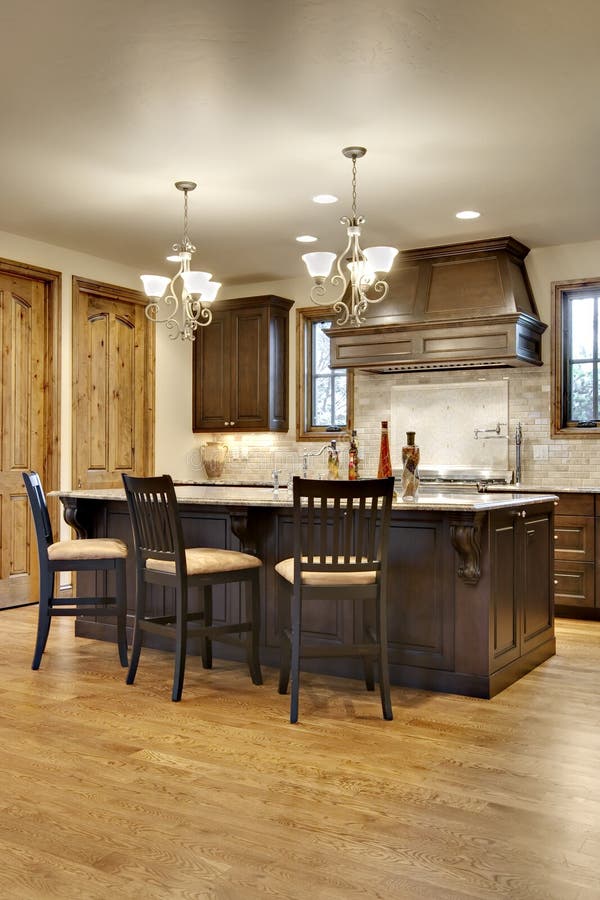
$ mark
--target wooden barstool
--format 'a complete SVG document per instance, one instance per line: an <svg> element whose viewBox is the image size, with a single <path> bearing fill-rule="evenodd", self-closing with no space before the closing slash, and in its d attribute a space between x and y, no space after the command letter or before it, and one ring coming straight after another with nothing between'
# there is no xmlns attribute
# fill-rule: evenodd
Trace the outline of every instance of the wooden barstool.
<svg viewBox="0 0 600 900"><path fill-rule="evenodd" d="M37 637L32 666L33 670L38 670L45 648L52 618L58 616L89 616L116 617L118 650L121 666L127 666L126 610L126 560L128 553L127 545L118 539L104 538L71 540L54 542L45 495L38 474L33 471L22 473L35 525L38 551L40 586ZM115 591L113 596L100 596L57 598L54 591L55 573L60 572L77 572L82 571L115 572Z"/></svg>
<svg viewBox="0 0 600 900"><path fill-rule="evenodd" d="M244 646L252 682L257 685L262 684L259 656L260 611L259 571L262 564L261 560L247 553L215 548L185 548L174 485L170 476L139 478L123 474L123 478L133 531L136 563L136 611L131 659L126 683L133 684L137 669L144 634L149 633L165 636L175 642L175 665L172 695L173 702L181 699L184 677L189 624L191 634L202 639L202 661L205 668L212 668L212 641ZM250 618L230 624L214 626L212 622L212 586L232 582L248 582L251 590ZM147 584L154 584L173 589L175 597L174 612L170 615L149 615L146 608ZM198 612L188 612L188 591L190 587L200 588L203 608ZM241 633L246 635L246 639L233 636Z"/></svg>
<svg viewBox="0 0 600 900"><path fill-rule="evenodd" d="M277 563L275 569L291 590L291 616L280 604L280 622L291 619L291 627L282 629L279 692L286 694L291 672L290 722L298 721L300 662L301 657L361 657L363 664L367 689L374 690L373 661L377 662L383 718L393 719L390 694L387 641L387 556L394 478L339 481L310 480L293 477L293 524L294 556ZM361 643L328 645L314 642L310 645L302 639L302 607L304 601L313 598L320 602L364 602L375 606L375 627L366 627Z"/></svg>

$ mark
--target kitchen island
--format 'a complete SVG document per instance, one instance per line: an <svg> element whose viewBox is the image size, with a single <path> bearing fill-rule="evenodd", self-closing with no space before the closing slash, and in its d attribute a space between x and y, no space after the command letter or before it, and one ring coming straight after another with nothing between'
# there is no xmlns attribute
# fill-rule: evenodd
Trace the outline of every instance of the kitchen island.
<svg viewBox="0 0 600 900"><path fill-rule="evenodd" d="M556 498L553 494L457 494L436 490L423 491L414 503L395 502L391 520L388 618L391 683L487 698L492 697L555 653L552 570L553 566L553 521ZM263 559L261 659L264 665L278 666L278 594L283 589L272 566L292 553L292 501L287 491L255 486L176 485L186 545L246 549ZM126 501L122 489L60 492L66 520L82 537L119 537L133 547ZM344 641L363 630L362 610L350 603L337 606L316 604L306 608L302 625L312 636L326 642ZM359 678L363 675L356 660L306 660L306 669ZM225 619L228 608L243 603L240 585L228 585L215 590L214 620ZM113 628L104 621L76 620L76 635L114 640ZM157 588L150 599L156 615L168 608L169 597ZM128 570L128 607L133 617L135 576L132 553ZM234 659L236 648L215 646L215 655Z"/></svg>

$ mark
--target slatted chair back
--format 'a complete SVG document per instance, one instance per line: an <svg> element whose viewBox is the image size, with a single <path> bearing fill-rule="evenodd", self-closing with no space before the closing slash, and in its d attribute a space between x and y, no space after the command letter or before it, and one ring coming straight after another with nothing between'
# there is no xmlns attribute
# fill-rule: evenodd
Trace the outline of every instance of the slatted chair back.
<svg viewBox="0 0 600 900"><path fill-rule="evenodd" d="M293 477L294 526L294 581L299 580L303 572L356 573L363 571L380 572L386 570L389 526L393 496L394 478L347 481L323 481Z"/></svg>
<svg viewBox="0 0 600 900"><path fill-rule="evenodd" d="M180 518L177 511L177 498L171 477L167 475L140 478L123 474L123 479L131 520L137 564L143 566L148 558L175 562L176 571L183 579L186 574L185 548Z"/></svg>
<svg viewBox="0 0 600 900"><path fill-rule="evenodd" d="M26 488L34 521L39 555L41 560L46 562L48 557L47 548L54 542L51 523L44 491L39 476L35 471L21 473Z"/></svg>

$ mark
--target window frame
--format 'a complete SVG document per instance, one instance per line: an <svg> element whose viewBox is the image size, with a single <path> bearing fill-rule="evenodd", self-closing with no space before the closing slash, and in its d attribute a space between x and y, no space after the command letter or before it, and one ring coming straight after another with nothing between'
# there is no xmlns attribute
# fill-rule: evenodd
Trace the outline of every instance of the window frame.
<svg viewBox="0 0 600 900"><path fill-rule="evenodd" d="M346 368L347 384L346 388L347 406L346 427L338 431L331 431L324 427L310 425L312 415L312 373L306 363L310 359L312 328L316 321L330 320L334 325L335 313L332 307L311 308L296 309L296 439L300 441L319 441L328 440L334 437L338 439L349 439L353 427L354 411L354 371L350 368Z"/></svg>
<svg viewBox="0 0 600 900"><path fill-rule="evenodd" d="M553 294L552 327L553 334L551 367L554 394L551 415L551 433L553 437L568 438L600 438L600 420L595 427L583 428L566 420L566 413L568 406L567 355L569 351L568 308L569 295L579 292L593 292L600 298L600 277L583 280L579 279L552 283ZM600 375L598 376L598 386L600 389Z"/></svg>

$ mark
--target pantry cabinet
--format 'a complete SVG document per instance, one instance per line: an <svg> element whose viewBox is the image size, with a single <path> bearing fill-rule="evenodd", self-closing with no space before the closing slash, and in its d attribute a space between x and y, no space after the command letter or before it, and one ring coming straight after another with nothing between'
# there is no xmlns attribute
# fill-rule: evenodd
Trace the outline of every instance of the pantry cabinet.
<svg viewBox="0 0 600 900"><path fill-rule="evenodd" d="M198 329L193 349L193 431L200 432L288 431L288 375L288 319L292 301L271 295L217 302L214 307L211 325Z"/></svg>

